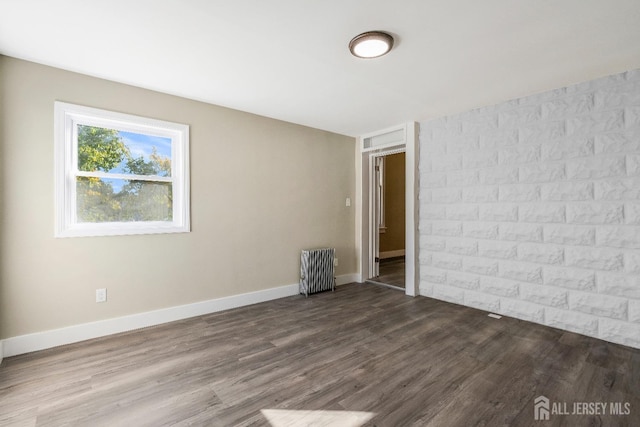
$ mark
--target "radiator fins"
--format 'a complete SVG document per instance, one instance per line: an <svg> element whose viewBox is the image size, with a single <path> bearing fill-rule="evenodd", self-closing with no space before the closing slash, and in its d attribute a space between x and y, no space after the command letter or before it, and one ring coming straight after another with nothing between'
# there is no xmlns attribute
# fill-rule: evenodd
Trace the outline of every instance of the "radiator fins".
<svg viewBox="0 0 640 427"><path fill-rule="evenodd" d="M334 263L335 253L335 248L324 248L320 249L303 250L301 253L301 265L300 276L299 293L306 296L320 292L335 289Z"/></svg>

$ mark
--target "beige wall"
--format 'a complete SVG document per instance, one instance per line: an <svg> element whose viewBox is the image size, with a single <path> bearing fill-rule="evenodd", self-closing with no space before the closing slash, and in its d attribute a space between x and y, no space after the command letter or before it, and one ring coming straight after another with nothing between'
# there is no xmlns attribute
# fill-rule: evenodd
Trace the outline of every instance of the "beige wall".
<svg viewBox="0 0 640 427"><path fill-rule="evenodd" d="M353 207L345 207L345 197L355 197L354 138L343 136L215 106L0 56L0 339L129 314L297 283L299 272L299 251L306 247L335 246L340 260L337 275L357 273ZM53 105L56 100L188 124L191 137L191 233L162 235L54 239L53 160ZM108 288L108 303L95 304L95 288Z"/></svg>
<svg viewBox="0 0 640 427"><path fill-rule="evenodd" d="M385 156L385 170L384 174L385 186L385 220L386 232L380 234L380 252L395 251L405 249L405 152L396 154Z"/></svg>

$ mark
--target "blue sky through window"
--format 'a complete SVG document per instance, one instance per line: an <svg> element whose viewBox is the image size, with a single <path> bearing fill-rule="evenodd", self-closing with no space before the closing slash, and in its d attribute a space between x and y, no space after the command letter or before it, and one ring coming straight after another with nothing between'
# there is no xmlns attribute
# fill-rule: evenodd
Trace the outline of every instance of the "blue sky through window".
<svg viewBox="0 0 640 427"><path fill-rule="evenodd" d="M137 158L142 157L148 163L154 147L159 155L163 157L171 158L171 139L169 138L149 135L119 130L118 135L129 149L132 157ZM127 181L119 180L113 180L112 185L115 192L119 192ZM121 173L125 172L124 167L127 161L124 161L114 169L113 172Z"/></svg>
<svg viewBox="0 0 640 427"><path fill-rule="evenodd" d="M171 138L153 136L149 135L123 131L118 131L118 134L129 148L131 155L135 158L142 156L147 161L149 161L153 147L156 147L157 151L161 156L171 158Z"/></svg>
<svg viewBox="0 0 640 427"><path fill-rule="evenodd" d="M118 131L118 135L129 149L130 153L133 158L143 157L144 161L148 162L153 151L154 146L161 157L171 158L171 138L161 137L124 131ZM124 168L126 164L126 159L116 167L111 172L121 173L125 172Z"/></svg>

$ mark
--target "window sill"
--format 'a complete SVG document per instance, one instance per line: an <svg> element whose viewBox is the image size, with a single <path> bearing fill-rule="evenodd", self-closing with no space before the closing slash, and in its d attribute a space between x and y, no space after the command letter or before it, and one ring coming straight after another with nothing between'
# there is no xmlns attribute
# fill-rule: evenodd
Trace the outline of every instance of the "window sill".
<svg viewBox="0 0 640 427"><path fill-rule="evenodd" d="M190 225L181 226L171 223L158 222L141 224L141 223L133 222L129 223L78 224L64 229L58 230L55 237L59 238L74 237L89 237L108 236L131 235L157 234L186 233L190 232Z"/></svg>

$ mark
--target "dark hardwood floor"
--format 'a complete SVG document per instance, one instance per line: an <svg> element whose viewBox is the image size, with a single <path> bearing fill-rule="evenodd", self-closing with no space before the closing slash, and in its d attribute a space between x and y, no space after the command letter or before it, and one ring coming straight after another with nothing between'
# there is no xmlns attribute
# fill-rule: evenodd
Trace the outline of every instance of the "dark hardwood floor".
<svg viewBox="0 0 640 427"><path fill-rule="evenodd" d="M394 258L384 259L380 261L379 268L379 276L371 280L376 282L394 286L405 289L405 258L403 257Z"/></svg>
<svg viewBox="0 0 640 427"><path fill-rule="evenodd" d="M439 426L640 426L640 351L510 318L492 319L485 312L422 297L414 298L384 287L354 284L339 287L336 291L304 297L297 296L5 359L0 368L0 426L151 426L174 425L232 426L243 425L300 425ZM629 402L630 415L551 415L550 421L534 421L534 398L543 394L554 402L565 402L569 411L574 402Z"/></svg>

